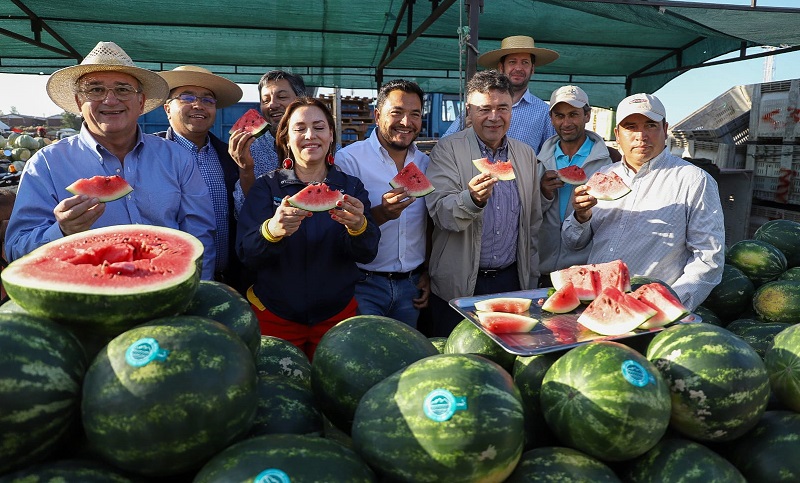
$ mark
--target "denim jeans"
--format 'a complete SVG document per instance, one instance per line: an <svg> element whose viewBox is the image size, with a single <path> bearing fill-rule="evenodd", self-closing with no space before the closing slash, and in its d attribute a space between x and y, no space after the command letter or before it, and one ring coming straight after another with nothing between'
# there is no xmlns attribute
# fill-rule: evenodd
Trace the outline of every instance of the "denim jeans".
<svg viewBox="0 0 800 483"><path fill-rule="evenodd" d="M421 274L415 274L405 279L392 279L382 276L370 274L364 274L362 280L356 284L355 297L358 303L358 313L362 314L386 316L403 322L416 329L419 312L413 305L413 299L420 297L417 285Z"/></svg>

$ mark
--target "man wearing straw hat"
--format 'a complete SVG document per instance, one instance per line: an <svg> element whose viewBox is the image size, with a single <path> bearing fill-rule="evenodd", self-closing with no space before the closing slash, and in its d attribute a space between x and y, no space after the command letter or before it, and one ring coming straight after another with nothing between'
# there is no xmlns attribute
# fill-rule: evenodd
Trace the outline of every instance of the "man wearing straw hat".
<svg viewBox="0 0 800 483"><path fill-rule="evenodd" d="M47 83L47 92L54 103L68 112L82 115L83 122L80 133L45 147L29 159L22 176L7 233L7 254L12 261L53 240L93 228L124 224L142 224L163 226L182 230L197 237L205 245L203 279L213 279L215 259L213 236L216 225L209 191L196 165L187 151L175 143L141 132L137 125L138 116L163 104L169 93L167 82L154 72L136 66L128 55L113 42L99 42L79 65L63 68L53 73ZM78 179L96 176L122 176L134 190L120 199L105 203L92 196L70 194L65 188Z"/></svg>
<svg viewBox="0 0 800 483"><path fill-rule="evenodd" d="M210 132L214 124L217 110L233 105L241 99L243 93L238 85L199 66L185 65L158 74L167 81L170 90L168 99L164 106L170 125L168 130L155 134L176 142L190 152L208 187L214 207L217 227L214 238L217 256L215 270L215 279L239 290L246 290L241 279L243 268L235 253L235 246L236 220L234 213L233 191L239 176L239 167L228 153L228 145Z"/></svg>
<svg viewBox="0 0 800 483"><path fill-rule="evenodd" d="M543 66L556 60L560 55L555 51L536 47L532 37L519 35L504 38L501 43L501 48L484 53L478 59L478 64L488 69L496 69L507 76L511 82L513 95L512 120L507 136L526 142L538 154L545 140L556 134L549 118L549 109L547 103L532 94L527 88L536 67ZM442 137L462 130L462 118L460 115Z"/></svg>

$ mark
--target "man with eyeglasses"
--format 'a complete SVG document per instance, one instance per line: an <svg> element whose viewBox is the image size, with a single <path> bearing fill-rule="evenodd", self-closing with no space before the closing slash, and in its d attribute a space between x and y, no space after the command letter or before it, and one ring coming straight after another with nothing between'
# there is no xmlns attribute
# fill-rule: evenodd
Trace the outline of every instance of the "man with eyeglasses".
<svg viewBox="0 0 800 483"><path fill-rule="evenodd" d="M530 145L507 136L512 117L512 86L507 76L495 70L477 72L468 83L466 112L472 126L440 140L431 152L427 176L436 189L425 198L428 211L434 223L432 246L429 268L431 283L430 303L433 336L447 336L463 317L448 304L454 298L535 288L538 284L538 231L542 221L536 155ZM489 173L480 173L472 161L484 157L488 163L510 162L516 179L501 181Z"/></svg>
<svg viewBox="0 0 800 483"><path fill-rule="evenodd" d="M204 245L202 278L213 279L216 254L213 236L216 226L213 207L207 186L187 150L177 144L143 132L137 126L137 117L163 104L169 92L167 82L156 73L136 66L128 55L113 42L99 42L80 64L58 70L48 79L47 92L54 103L66 111L83 116L83 122L80 133L52 144L38 151L26 163L6 236L8 258L14 260L51 241L93 228L124 224L157 225L181 230L196 236ZM70 194L65 188L78 179L114 175L124 178L134 190L116 201L101 202L95 197Z"/></svg>
<svg viewBox="0 0 800 483"><path fill-rule="evenodd" d="M170 91L167 101L164 106L171 128L155 135L174 141L189 151L198 167L209 189L214 207L217 227L214 238L217 256L215 270L215 280L229 285L242 292L247 289L241 275L245 272L235 252L236 219L234 215L233 191L239 178L238 166L228 153L228 145L210 132L214 124L217 110L233 105L241 99L243 93L238 85L199 66L186 65L177 67L170 71L163 71L158 74L167 81Z"/></svg>

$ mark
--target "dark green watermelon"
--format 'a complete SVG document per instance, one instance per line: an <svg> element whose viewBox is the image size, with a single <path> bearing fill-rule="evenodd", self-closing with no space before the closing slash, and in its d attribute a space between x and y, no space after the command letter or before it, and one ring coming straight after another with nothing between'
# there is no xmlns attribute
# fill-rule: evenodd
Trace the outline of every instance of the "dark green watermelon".
<svg viewBox="0 0 800 483"><path fill-rule="evenodd" d="M133 483L142 481L112 466L100 461L85 459L62 459L35 464L18 471L0 476L0 483L115 483Z"/></svg>
<svg viewBox="0 0 800 483"><path fill-rule="evenodd" d="M723 320L728 321L735 319L751 306L755 287L750 279L739 269L735 266L730 264L725 264L723 270L722 278L719 284L713 288L707 298L702 304L711 310Z"/></svg>
<svg viewBox="0 0 800 483"><path fill-rule="evenodd" d="M656 368L638 352L624 345L609 341L594 341L574 348L555 361L544 377L540 393L540 401L544 418L558 439L566 445L604 461L623 461L643 454L655 445L665 433L670 420L670 397L668 387Z"/></svg>
<svg viewBox="0 0 800 483"><path fill-rule="evenodd" d="M789 268L800 266L800 223L792 220L780 219L768 221L759 227L754 234L753 238L770 244L779 249L785 256Z"/></svg>
<svg viewBox="0 0 800 483"><path fill-rule="evenodd" d="M526 448L533 448L554 445L557 441L547 425L542 413L539 399L542 382L547 371L557 359L558 355L550 354L541 354L530 356L518 356L513 366L512 375L514 381L521 393L525 414Z"/></svg>
<svg viewBox="0 0 800 483"><path fill-rule="evenodd" d="M800 322L800 281L781 280L767 283L757 289L753 297L752 303L754 308L760 319L769 322L784 322L793 324Z"/></svg>
<svg viewBox="0 0 800 483"><path fill-rule="evenodd" d="M316 349L312 363L311 384L320 408L328 419L345 433L349 433L355 411L360 399L367 390L388 376L416 361L439 352L422 333L406 324L392 318L369 315L361 315L347 319L331 328L321 339Z"/></svg>
<svg viewBox="0 0 800 483"><path fill-rule="evenodd" d="M430 337L429 339L434 346L440 352L438 353L443 353L444 347L446 343L447 339L446 337Z"/></svg>
<svg viewBox="0 0 800 483"><path fill-rule="evenodd" d="M476 354L487 358L498 364L511 374L517 356L507 351L468 319L464 319L454 328L448 337L444 347L443 354Z"/></svg>
<svg viewBox="0 0 800 483"><path fill-rule="evenodd" d="M680 438L665 438L645 454L627 462L621 475L626 482L635 483L669 482L696 483L718 482L723 483L748 483L736 467L720 455L703 445L692 441Z"/></svg>
<svg viewBox="0 0 800 483"><path fill-rule="evenodd" d="M741 436L753 427L765 410L769 396L769 380L763 361L751 346L726 329L703 323L675 325L666 329L654 337L647 350L647 357L659 370L669 386L672 398L672 414L669 426L682 434L700 442L712 442L729 441Z"/></svg>
<svg viewBox="0 0 800 483"><path fill-rule="evenodd" d="M764 360L769 376L771 389L776 398L786 407L800 414L800 324L795 324L775 335L772 347L765 354Z"/></svg>
<svg viewBox="0 0 800 483"><path fill-rule="evenodd" d="M283 339L277 337L262 335L259 350L256 356L256 368L259 375L272 376L280 376L311 388L311 363L305 353L295 345Z"/></svg>
<svg viewBox="0 0 800 483"><path fill-rule="evenodd" d="M710 309L702 305L700 305L692 312L699 317L700 317L701 321L707 323L721 327L725 327L726 323Z"/></svg>
<svg viewBox="0 0 800 483"><path fill-rule="evenodd" d="M778 278L778 280L800 281L800 267L793 267L788 269L782 274Z"/></svg>
<svg viewBox="0 0 800 483"><path fill-rule="evenodd" d="M680 298L671 286L665 282L659 279L651 277L641 276L633 276L630 280L631 288L631 292L635 291L642 286L647 285L651 283L658 283L662 285L666 288L678 299Z"/></svg>
<svg viewBox="0 0 800 483"><path fill-rule="evenodd" d="M269 434L321 434L323 426L321 413L316 406L313 392L310 387L298 382L279 376L273 376L259 375L258 384L258 407L254 421L249 433L251 437Z"/></svg>
<svg viewBox="0 0 800 483"><path fill-rule="evenodd" d="M498 365L482 357L469 354L440 354L420 360L395 373L373 386L361 399L353 421L352 436L355 449L386 481L435 482L481 481L498 482L508 477L515 467L522 453L524 444L523 411L520 394L510 375Z"/></svg>
<svg viewBox="0 0 800 483"><path fill-rule="evenodd" d="M605 482L612 483L620 481L612 469L604 463L594 458L574 449L563 447L541 447L523 453L519 463L514 471L504 483L561 482L585 482L598 483Z"/></svg>
<svg viewBox="0 0 800 483"><path fill-rule="evenodd" d="M758 240L741 240L730 247L726 254L726 264L730 264L741 270L753 283L755 287L776 279L788 268L785 255L776 247L766 242Z"/></svg>
<svg viewBox="0 0 800 483"><path fill-rule="evenodd" d="M729 326L726 328L738 336L747 343L763 358L770 347L772 347L774 337L783 330L791 326L791 324L778 322L760 322L747 326L737 326L733 328Z"/></svg>

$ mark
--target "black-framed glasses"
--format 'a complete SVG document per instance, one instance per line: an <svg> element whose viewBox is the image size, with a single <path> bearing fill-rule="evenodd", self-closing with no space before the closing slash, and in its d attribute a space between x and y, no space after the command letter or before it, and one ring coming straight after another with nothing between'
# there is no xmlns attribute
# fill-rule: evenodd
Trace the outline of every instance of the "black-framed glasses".
<svg viewBox="0 0 800 483"><path fill-rule="evenodd" d="M175 97L168 99L171 100L178 100L183 104L193 104L199 102L206 106L215 106L217 102L217 99L213 97L203 96L197 96L189 94L182 94Z"/></svg>
<svg viewBox="0 0 800 483"><path fill-rule="evenodd" d="M120 101L126 101L132 99L137 94L141 93L143 91L135 89L132 85L118 85L110 88L100 85L93 85L79 91L85 95L89 100L96 101L102 101L107 98L109 91L113 91L115 98Z"/></svg>

